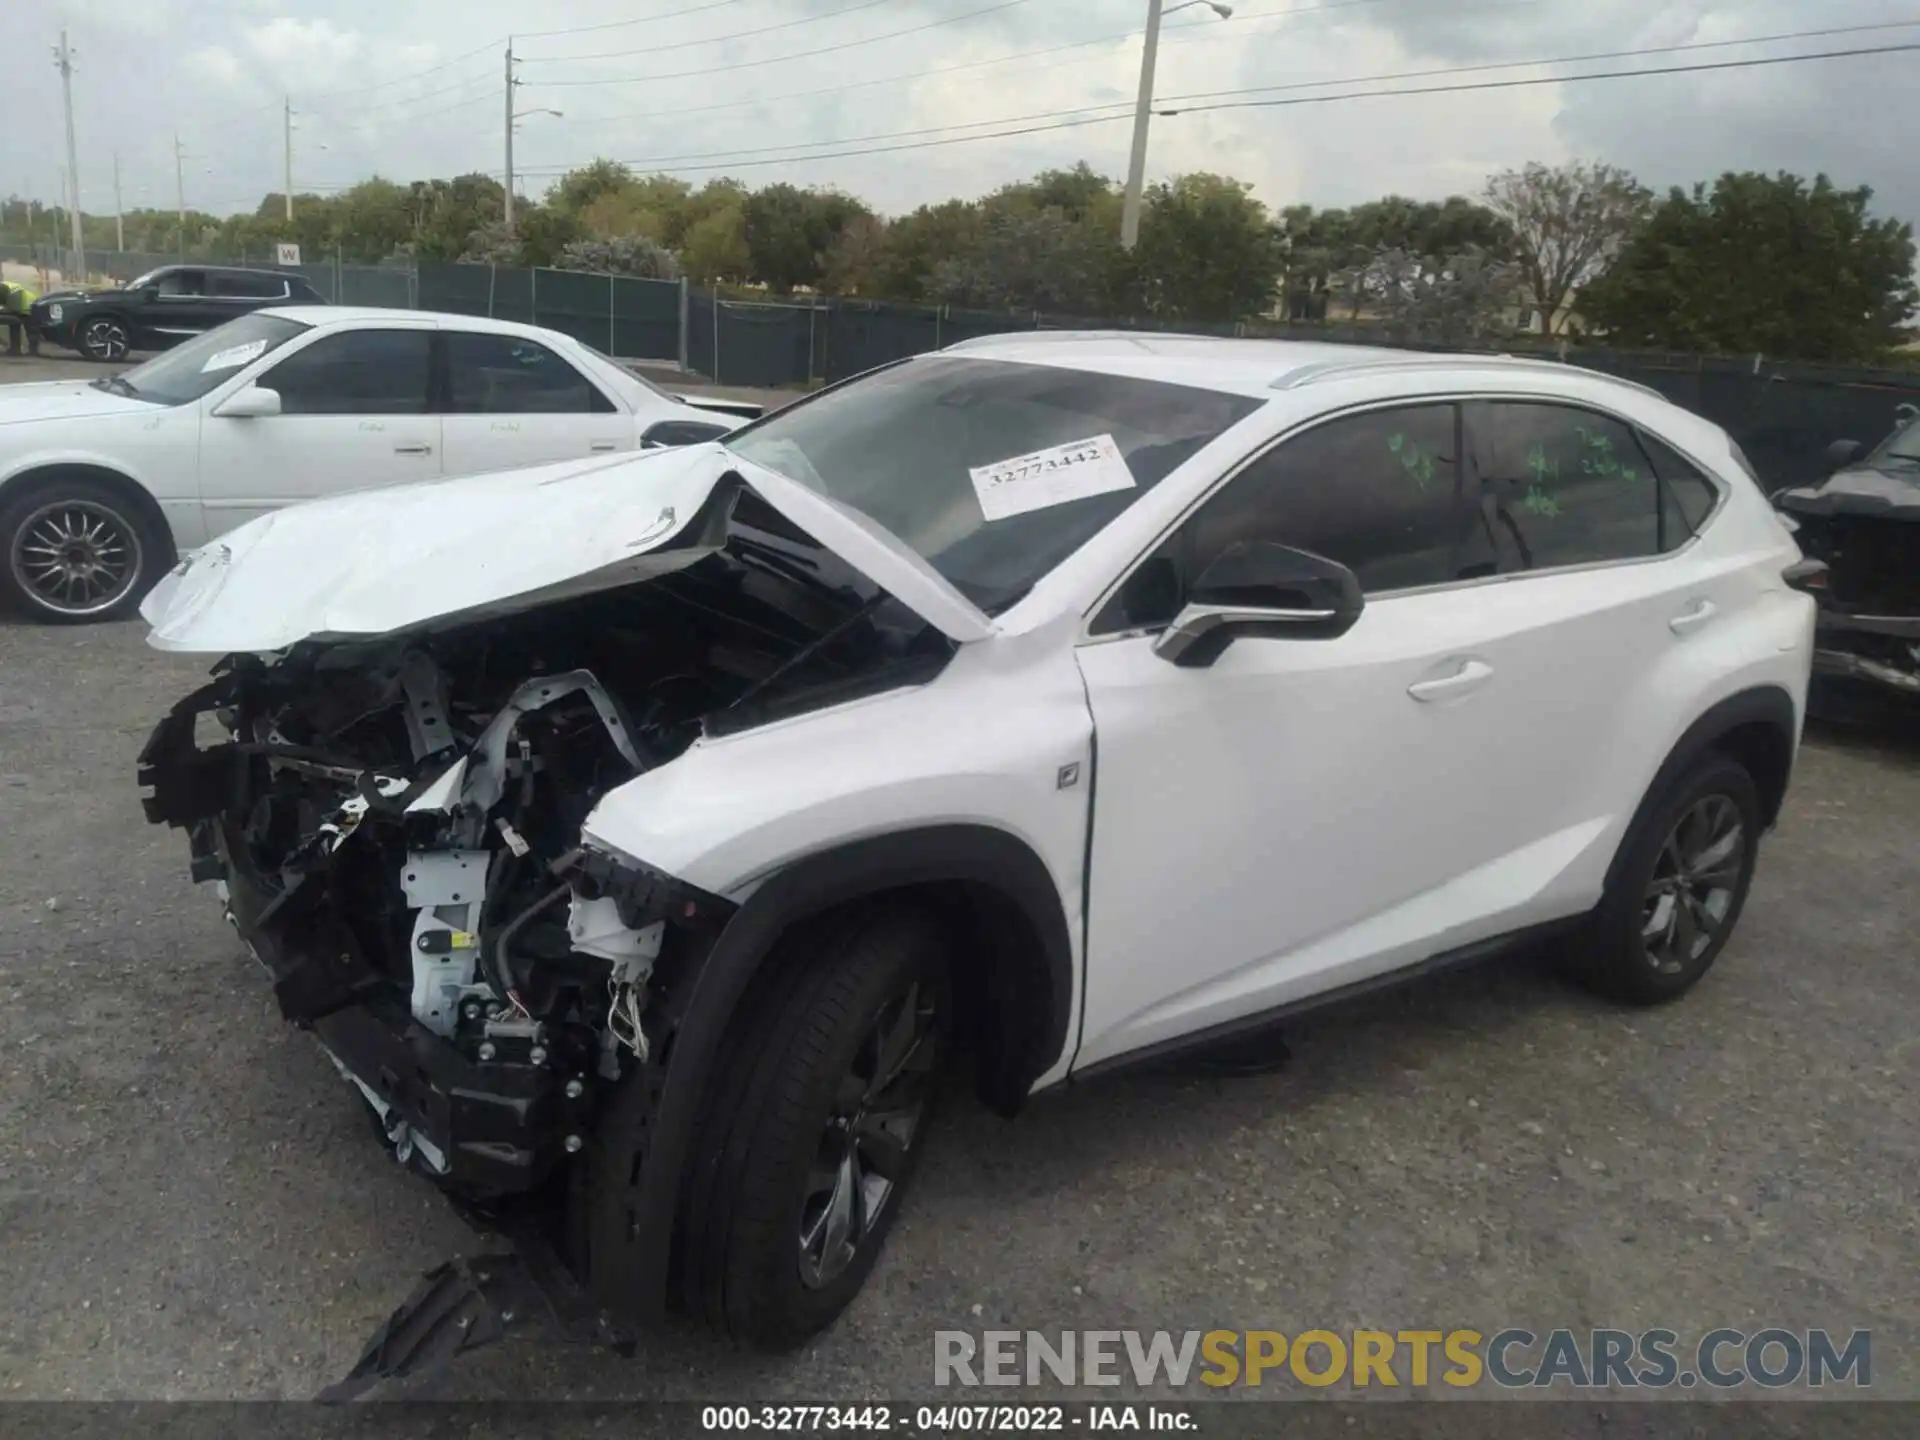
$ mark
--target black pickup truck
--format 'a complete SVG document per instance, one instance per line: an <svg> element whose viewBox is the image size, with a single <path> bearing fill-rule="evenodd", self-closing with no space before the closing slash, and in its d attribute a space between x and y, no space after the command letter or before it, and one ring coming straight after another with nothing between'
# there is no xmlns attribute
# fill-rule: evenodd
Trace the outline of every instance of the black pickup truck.
<svg viewBox="0 0 1920 1440"><path fill-rule="evenodd" d="M155 269L118 290L56 292L43 296L33 305L28 322L43 338L99 361L122 361L134 350L160 350L252 311L276 305L314 305L326 303L303 276L289 272L186 264Z"/></svg>

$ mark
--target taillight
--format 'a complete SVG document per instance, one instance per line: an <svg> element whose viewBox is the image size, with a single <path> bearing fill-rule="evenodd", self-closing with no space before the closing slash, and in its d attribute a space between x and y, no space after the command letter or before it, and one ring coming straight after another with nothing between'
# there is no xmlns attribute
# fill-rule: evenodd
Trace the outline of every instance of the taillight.
<svg viewBox="0 0 1920 1440"><path fill-rule="evenodd" d="M1829 567L1825 562L1810 558L1804 558L1783 569L1782 579L1791 588L1804 593L1822 595L1827 594Z"/></svg>

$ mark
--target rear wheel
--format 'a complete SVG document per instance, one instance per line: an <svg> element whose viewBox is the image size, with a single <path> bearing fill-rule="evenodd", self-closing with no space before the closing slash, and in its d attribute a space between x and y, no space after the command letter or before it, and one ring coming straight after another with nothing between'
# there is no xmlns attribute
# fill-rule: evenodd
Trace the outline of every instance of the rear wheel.
<svg viewBox="0 0 1920 1440"><path fill-rule="evenodd" d="M932 1112L936 1072L947 1046L952 1006L943 944L932 918L910 908L878 907L822 933L744 1016L732 1081L721 1075L679 1222L683 1304L735 1339L762 1349L789 1349L830 1324L853 1298L871 1271L918 1163Z"/></svg>
<svg viewBox="0 0 1920 1440"><path fill-rule="evenodd" d="M1673 1000L1690 989L1711 967L1737 923L1752 880L1761 825L1758 791L1748 770L1732 757L1712 750L1676 780L1640 818L1611 887L1591 921L1578 955L1580 975L1596 990L1624 1003L1647 1005Z"/></svg>
<svg viewBox="0 0 1920 1440"><path fill-rule="evenodd" d="M117 618L132 610L168 561L169 544L131 499L111 485L79 477L47 481L0 502L0 545L4 545L4 563L0 563L0 596L24 613L54 623L80 623Z"/></svg>

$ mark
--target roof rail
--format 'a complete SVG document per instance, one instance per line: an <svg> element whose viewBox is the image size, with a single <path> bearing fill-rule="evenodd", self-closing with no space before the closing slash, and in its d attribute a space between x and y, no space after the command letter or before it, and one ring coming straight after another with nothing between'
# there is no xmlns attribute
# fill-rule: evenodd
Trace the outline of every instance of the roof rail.
<svg viewBox="0 0 1920 1440"><path fill-rule="evenodd" d="M1531 356L1462 354L1458 355L1372 357L1323 361L1300 367L1281 376L1269 388L1291 391L1326 380L1374 371L1397 371L1486 367L1557 373L1572 371L1608 381L1658 399L1667 398L1651 386L1559 360Z"/></svg>

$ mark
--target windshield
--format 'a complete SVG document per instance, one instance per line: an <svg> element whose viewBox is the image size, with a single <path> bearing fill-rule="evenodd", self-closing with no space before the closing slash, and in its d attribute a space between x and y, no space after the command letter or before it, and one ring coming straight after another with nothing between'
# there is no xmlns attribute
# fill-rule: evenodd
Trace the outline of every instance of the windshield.
<svg viewBox="0 0 1920 1440"><path fill-rule="evenodd" d="M1888 439L1873 458L1879 460L1897 460L1920 463L1920 418L1915 418Z"/></svg>
<svg viewBox="0 0 1920 1440"><path fill-rule="evenodd" d="M132 292L157 283L157 278L162 272L159 268L141 275L126 283L122 288L123 292Z"/></svg>
<svg viewBox="0 0 1920 1440"><path fill-rule="evenodd" d="M1258 399L1174 384L1051 366L940 355L899 364L767 418L727 438L727 448L859 511L905 542L973 602L991 614L1004 609L1196 451L1260 406Z"/></svg>
<svg viewBox="0 0 1920 1440"><path fill-rule="evenodd" d="M236 319L185 342L120 375L93 383L142 399L174 406L196 400L228 379L242 367L275 350L311 327L300 322L260 312Z"/></svg>

